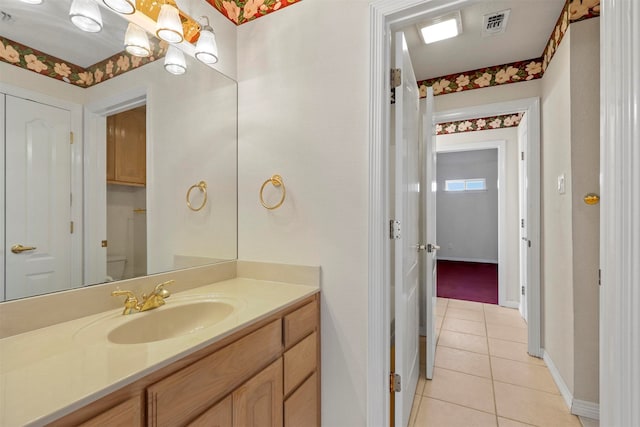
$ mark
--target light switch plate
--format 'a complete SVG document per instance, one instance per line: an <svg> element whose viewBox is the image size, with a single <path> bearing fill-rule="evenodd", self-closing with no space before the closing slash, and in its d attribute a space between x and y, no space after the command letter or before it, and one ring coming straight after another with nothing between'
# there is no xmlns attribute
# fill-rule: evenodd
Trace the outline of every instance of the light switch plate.
<svg viewBox="0 0 640 427"><path fill-rule="evenodd" d="M565 174L562 174L558 176L557 185L557 189L559 194L565 194Z"/></svg>

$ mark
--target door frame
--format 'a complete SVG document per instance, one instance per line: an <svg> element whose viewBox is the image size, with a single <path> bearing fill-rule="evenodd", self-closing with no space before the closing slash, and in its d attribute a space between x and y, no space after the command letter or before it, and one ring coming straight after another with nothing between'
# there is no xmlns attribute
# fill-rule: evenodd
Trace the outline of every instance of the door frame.
<svg viewBox="0 0 640 427"><path fill-rule="evenodd" d="M455 143L444 145L438 145L436 136L435 152L439 154L444 153L475 151L493 149L497 149L498 203L498 300L498 305L513 308L517 308L517 302L506 300L506 259L505 261L507 240L506 225L504 221L506 217L506 184L506 140L488 140L475 142Z"/></svg>
<svg viewBox="0 0 640 427"><path fill-rule="evenodd" d="M640 207L637 196L640 192L640 153L637 142L640 138L640 118L637 113L640 94L640 75L638 31L640 20L640 3L626 0L603 0L600 22L600 71L600 183L601 200L600 207L600 253L601 275L600 300L600 425L640 425L640 411L637 404L640 399L640 323L638 319L640 271L637 264L640 257Z"/></svg>
<svg viewBox="0 0 640 427"><path fill-rule="evenodd" d="M511 114L518 112L524 112L523 120L527 120L528 132L528 148L525 154L529 174L528 179L529 186L527 195L529 212L529 233L531 244L528 261L529 265L527 307L529 317L527 322L528 336L528 353L537 357L543 357L541 334L541 243L540 239L541 233L541 161L540 157L541 133L540 97L532 97L515 100L449 110L435 114L437 123L467 120L478 118Z"/></svg>
<svg viewBox="0 0 640 427"><path fill-rule="evenodd" d="M29 100L61 109L70 111L70 129L74 136L73 144L71 146L71 190L72 194L71 219L74 223L74 232L71 236L71 278L70 289L84 286L83 247L83 235L85 234L83 208L83 158L84 142L82 106L79 104L6 83L0 81L0 93ZM5 300L5 273L3 265L0 280L0 302ZM3 212L2 217L4 226L5 197L3 184L2 197L0 203L0 208ZM5 169L4 160L0 166L0 172L4 181ZM1 117L4 140L4 113ZM4 242L4 230L1 235ZM4 112L4 105L2 111Z"/></svg>
<svg viewBox="0 0 640 427"><path fill-rule="evenodd" d="M87 144L85 152L85 163L92 166L86 168L84 177L85 185L85 214L101 225L85 232L85 282L90 283L100 283L106 280L106 258L107 250L98 243L107 238L106 233L107 222L106 213L106 116L147 104L149 97L149 89L145 86L140 86L85 104L84 111L85 120L84 124ZM146 121L147 135L147 141L152 140L153 134L150 124L150 115L147 111ZM147 165L147 186L149 182L148 178L152 173L152 165ZM147 144L147 158L152 158L150 148L151 144Z"/></svg>
<svg viewBox="0 0 640 427"><path fill-rule="evenodd" d="M390 404L389 388L390 360L390 252L388 239L389 233L389 170L388 166L389 144L389 119L390 67L391 31L430 15L443 14L478 2L480 0L374 0L370 4L369 56L370 60L369 89L369 211L368 234L368 303L367 386L367 425L378 425L383 420L389 420ZM533 354L540 355L540 325L538 324L528 346L538 347ZM537 98L535 112L539 121L539 102ZM539 164L539 152L535 157ZM540 304L539 298L535 303Z"/></svg>

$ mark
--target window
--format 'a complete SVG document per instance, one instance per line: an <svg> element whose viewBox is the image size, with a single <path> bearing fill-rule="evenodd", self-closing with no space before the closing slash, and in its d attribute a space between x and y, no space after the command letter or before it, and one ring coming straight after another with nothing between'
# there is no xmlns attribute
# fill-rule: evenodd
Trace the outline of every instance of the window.
<svg viewBox="0 0 640 427"><path fill-rule="evenodd" d="M462 192L483 191L487 190L486 184L486 180L483 178L476 178L472 179L445 180L445 192Z"/></svg>

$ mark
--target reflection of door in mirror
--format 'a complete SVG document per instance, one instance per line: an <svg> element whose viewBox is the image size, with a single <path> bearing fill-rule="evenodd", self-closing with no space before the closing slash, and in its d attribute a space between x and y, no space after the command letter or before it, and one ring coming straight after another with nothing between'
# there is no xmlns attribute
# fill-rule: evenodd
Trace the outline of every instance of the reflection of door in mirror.
<svg viewBox="0 0 640 427"><path fill-rule="evenodd" d="M13 96L5 95L5 114L1 119L5 125L5 151L6 177L11 177L11 185L6 187L6 223L12 226L6 227L5 246L6 299L11 299L40 294L68 288L73 281L72 270L79 267L72 258L72 243L75 237L70 198L71 190L71 115L67 110Z"/></svg>
<svg viewBox="0 0 640 427"><path fill-rule="evenodd" d="M106 157L107 199L107 280L119 280L147 275L146 199L146 106L139 107L108 116L107 121Z"/></svg>

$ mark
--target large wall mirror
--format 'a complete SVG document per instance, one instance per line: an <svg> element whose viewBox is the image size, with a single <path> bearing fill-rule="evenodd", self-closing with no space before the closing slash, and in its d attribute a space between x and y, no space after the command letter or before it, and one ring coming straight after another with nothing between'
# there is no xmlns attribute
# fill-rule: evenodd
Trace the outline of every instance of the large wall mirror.
<svg viewBox="0 0 640 427"><path fill-rule="evenodd" d="M1 23L0 72L0 139L5 150L0 154L0 199L3 205L0 211L2 251L0 301L9 300L235 259L237 255L237 82L185 54L187 72L176 76L166 71L163 59L138 61L129 56L121 56L127 20L101 6L103 30L92 34L77 29L69 19L70 0L46 0L38 6L19 0L0 0ZM84 87L72 79L79 79L73 64L93 72L79 77L93 80ZM164 56L167 46L148 34L156 56ZM59 60L50 64L39 55L44 52ZM91 66L111 58L111 63L99 70ZM19 43L21 48L8 47L7 39Z"/></svg>

